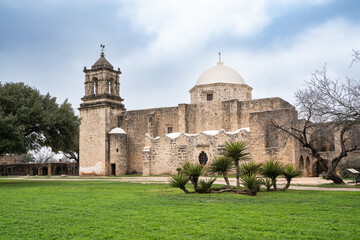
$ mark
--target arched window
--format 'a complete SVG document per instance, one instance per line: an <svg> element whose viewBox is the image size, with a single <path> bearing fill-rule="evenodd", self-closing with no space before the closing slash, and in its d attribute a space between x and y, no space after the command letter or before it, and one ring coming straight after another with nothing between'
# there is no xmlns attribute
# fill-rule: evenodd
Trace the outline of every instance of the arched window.
<svg viewBox="0 0 360 240"><path fill-rule="evenodd" d="M112 84L110 79L108 82L108 94L111 95L111 92Z"/></svg>
<svg viewBox="0 0 360 240"><path fill-rule="evenodd" d="M94 77L93 84L93 94L96 95L98 94L98 80L95 78Z"/></svg>
<svg viewBox="0 0 360 240"><path fill-rule="evenodd" d="M203 165L205 165L207 163L208 159L207 155L203 150L199 155L199 163Z"/></svg>

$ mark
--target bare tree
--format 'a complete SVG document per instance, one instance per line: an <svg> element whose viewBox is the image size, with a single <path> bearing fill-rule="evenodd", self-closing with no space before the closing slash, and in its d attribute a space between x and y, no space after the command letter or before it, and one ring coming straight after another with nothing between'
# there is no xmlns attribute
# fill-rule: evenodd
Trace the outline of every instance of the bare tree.
<svg viewBox="0 0 360 240"><path fill-rule="evenodd" d="M313 157L317 159L321 166L324 170L323 175L325 179L333 180L336 183L343 183L342 179L338 176L335 170L341 160L346 157L349 153L360 149L360 83L348 78L344 83L337 79L333 80L328 77L326 71L326 64L322 70L313 73L312 79L306 83L306 89L298 91L295 95L297 108L300 120L293 120L290 122L280 122L275 119L271 120L272 125L288 136L295 138L299 142L302 147L310 150ZM334 151L329 155L321 154L322 150L318 145L318 141L324 141L323 136L330 136L333 134L337 136L334 140L339 148ZM359 52L353 51L356 53L357 61L359 60Z"/></svg>
<svg viewBox="0 0 360 240"><path fill-rule="evenodd" d="M353 54L352 52L353 59L351 63L351 67L354 63L356 63L360 61L360 50L354 50L353 48Z"/></svg>
<svg viewBox="0 0 360 240"><path fill-rule="evenodd" d="M53 152L51 148L48 147L44 147L36 151L33 151L32 154L35 160L35 162L42 163L46 163L52 160L54 160L55 153Z"/></svg>

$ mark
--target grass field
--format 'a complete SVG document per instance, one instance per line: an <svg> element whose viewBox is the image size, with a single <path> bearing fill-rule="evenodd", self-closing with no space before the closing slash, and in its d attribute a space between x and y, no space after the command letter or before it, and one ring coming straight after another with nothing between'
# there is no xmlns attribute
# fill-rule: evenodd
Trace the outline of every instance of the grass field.
<svg viewBox="0 0 360 240"><path fill-rule="evenodd" d="M261 192L255 197L230 194L185 194L178 189L168 187L167 185L139 184L99 181L48 181L22 181L0 180L0 194L1 198L0 213L0 239L360 239L360 192L288 191L284 192Z"/></svg>

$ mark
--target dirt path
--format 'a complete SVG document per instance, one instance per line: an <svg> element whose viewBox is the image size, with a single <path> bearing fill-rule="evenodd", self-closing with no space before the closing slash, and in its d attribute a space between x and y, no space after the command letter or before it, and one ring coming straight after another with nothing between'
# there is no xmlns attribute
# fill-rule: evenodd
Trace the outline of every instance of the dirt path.
<svg viewBox="0 0 360 240"><path fill-rule="evenodd" d="M40 181L112 181L121 182L146 183L159 183L164 184L168 183L169 177L165 176L150 176L142 177L144 176L130 177L98 177L94 178L74 177L33 177L20 176L16 177L10 177L0 178L1 179L23 180ZM292 180L292 184L289 189L300 190L309 190L332 191L353 191L360 192L360 188L334 188L316 187L316 185L331 183L332 181L320 178L310 177L304 177L300 178L296 178ZM279 177L278 182L278 186L280 187L285 184L285 179ZM225 184L223 178L218 177L215 184ZM229 178L231 185L236 185L236 178ZM297 185L308 185L306 186L295 186ZM353 186L351 184L347 184L349 186Z"/></svg>

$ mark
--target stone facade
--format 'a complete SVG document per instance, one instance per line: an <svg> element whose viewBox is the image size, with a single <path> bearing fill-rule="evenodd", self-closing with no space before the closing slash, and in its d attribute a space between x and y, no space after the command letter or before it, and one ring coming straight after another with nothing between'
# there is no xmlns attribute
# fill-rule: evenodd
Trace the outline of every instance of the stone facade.
<svg viewBox="0 0 360 240"><path fill-rule="evenodd" d="M210 97L214 101L225 101L229 100L236 99L240 101L246 101L252 99L252 88L245 84L218 83L214 83L210 84L202 85L197 85L192 88L189 92L191 97L191 103L195 103L208 102Z"/></svg>
<svg viewBox="0 0 360 240"><path fill-rule="evenodd" d="M294 106L280 98L252 99L252 88L246 84L240 75L220 62L214 67L205 72L190 91L191 99L191 104L180 104L175 107L169 107L127 111L122 103L119 93L119 81L120 69L114 71L111 65L102 54L100 58L88 71L85 67L85 93L80 109L81 120L80 133L80 175L119 175L136 173L146 175L172 174L185 162L199 162L208 166L216 157L221 155L226 142L239 141L246 141L252 159L257 162L262 162L269 159L276 159L285 164L291 163L304 171L304 175L313 175L316 167L316 162L306 150L300 148L299 143L292 139L285 139L268 124L269 119L279 119L283 121L297 121L297 113Z"/></svg>

